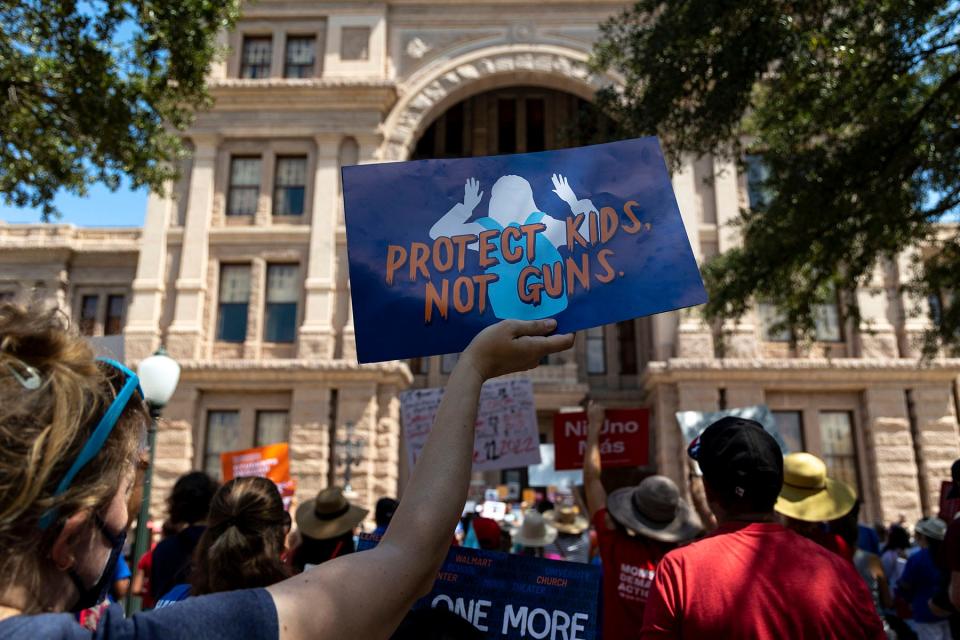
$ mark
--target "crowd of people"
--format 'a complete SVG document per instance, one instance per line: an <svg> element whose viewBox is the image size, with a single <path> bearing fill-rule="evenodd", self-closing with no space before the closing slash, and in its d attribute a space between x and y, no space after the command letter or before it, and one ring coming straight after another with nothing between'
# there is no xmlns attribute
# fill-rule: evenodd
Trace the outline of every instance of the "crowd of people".
<svg viewBox="0 0 960 640"><path fill-rule="evenodd" d="M573 336L554 334L555 321L504 321L479 333L453 369L429 439L401 499L381 497L371 516L338 487L328 487L288 512L274 482L261 478L236 478L221 485L201 471L179 477L166 502L166 520L155 531L159 539L142 558L125 558L126 542L149 415L133 372L117 361L98 359L56 312L5 302L0 315L0 638L31 640L38 638L480 638L480 632L451 611L409 611L416 600L429 591L451 544L559 561L599 564L601 575L602 638L952 638L960 615L960 521L928 517L913 525L869 526L859 523L860 502L853 488L829 476L824 461L806 452L783 454L775 439L755 421L727 416L709 426L688 446L691 503L673 480L659 474L608 493L599 452L604 408L590 402L582 487L518 504L508 518L492 517L482 504L466 508L479 389L486 379L535 367L546 355L572 347ZM130 594L141 599L144 611L127 618L120 603ZM378 542L372 549L357 553L358 534L366 525ZM960 486L960 460L953 468L955 486Z"/></svg>

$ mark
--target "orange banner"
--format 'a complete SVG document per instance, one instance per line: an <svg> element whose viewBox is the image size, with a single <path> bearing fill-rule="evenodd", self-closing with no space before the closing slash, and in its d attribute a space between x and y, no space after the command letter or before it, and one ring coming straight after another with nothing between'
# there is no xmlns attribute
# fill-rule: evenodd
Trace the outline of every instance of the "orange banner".
<svg viewBox="0 0 960 640"><path fill-rule="evenodd" d="M269 478L275 483L283 498L285 507L289 508L290 502L294 494L296 483L291 478L289 460L289 443L279 443L248 449L221 453L221 469L223 481L226 482L238 477L248 477L252 476Z"/></svg>

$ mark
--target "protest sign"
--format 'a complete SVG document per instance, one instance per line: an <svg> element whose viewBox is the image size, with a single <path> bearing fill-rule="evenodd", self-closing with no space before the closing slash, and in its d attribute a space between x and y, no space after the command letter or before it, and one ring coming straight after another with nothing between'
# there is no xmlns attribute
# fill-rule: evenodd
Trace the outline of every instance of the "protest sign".
<svg viewBox="0 0 960 640"><path fill-rule="evenodd" d="M528 466L528 485L536 487L546 487L550 490L555 491L557 487L573 487L583 484L582 470L557 471L555 467L555 447L553 443L540 444L541 463Z"/></svg>
<svg viewBox="0 0 960 640"><path fill-rule="evenodd" d="M527 378L488 381L482 388L476 424L473 470L478 471L515 468L539 463L539 433L531 382ZM428 388L400 393L402 419L410 465L414 466L427 439L444 392L443 388Z"/></svg>
<svg viewBox="0 0 960 640"><path fill-rule="evenodd" d="M468 621L488 638L546 638L572 640L594 640L598 632L598 596L600 588L600 568L595 565L550 560L454 546L449 552L430 593L416 602L412 610L442 607L454 612ZM360 535L358 551L364 551L375 546L378 540L374 535Z"/></svg>
<svg viewBox="0 0 960 640"><path fill-rule="evenodd" d="M479 330L502 319L557 318L559 332L564 333L704 303L707 298L679 211L658 140L652 137L586 147L518 155L347 166L342 171L352 300L359 362L371 362L461 351Z"/></svg>
<svg viewBox="0 0 960 640"><path fill-rule="evenodd" d="M714 412L681 411L676 413L676 418L684 440L687 445L711 424L724 417L730 416L748 419L758 422L775 438L784 454L790 453L790 449L780 431L773 415L765 404Z"/></svg>
<svg viewBox="0 0 960 640"><path fill-rule="evenodd" d="M290 477L289 452L289 443L277 443L249 449L221 453L221 470L223 482L239 477L264 477L274 481L283 498L284 506L288 510L297 484Z"/></svg>
<svg viewBox="0 0 960 640"><path fill-rule="evenodd" d="M645 466L649 464L649 410L644 408L636 409L607 409L599 441L602 467L606 468ZM583 469L588 423L586 412L573 412L565 413L557 412L554 417L555 470Z"/></svg>

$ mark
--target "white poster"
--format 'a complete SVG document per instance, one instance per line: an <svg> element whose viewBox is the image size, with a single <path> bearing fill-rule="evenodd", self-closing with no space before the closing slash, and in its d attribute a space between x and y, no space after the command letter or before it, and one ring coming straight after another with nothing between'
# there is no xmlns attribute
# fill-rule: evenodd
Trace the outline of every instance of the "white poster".
<svg viewBox="0 0 960 640"><path fill-rule="evenodd" d="M482 388L476 425L473 471L519 468L540 463L539 434L532 385L528 379L517 378L487 382ZM401 416L411 468L415 465L426 442L444 391L441 387L401 392Z"/></svg>
<svg viewBox="0 0 960 640"><path fill-rule="evenodd" d="M729 416L753 420L761 424L767 432L775 438L784 454L790 453L788 446L779 431L775 418L766 405L756 405L715 412L681 411L676 413L676 418L684 439L687 445L710 425L722 418Z"/></svg>

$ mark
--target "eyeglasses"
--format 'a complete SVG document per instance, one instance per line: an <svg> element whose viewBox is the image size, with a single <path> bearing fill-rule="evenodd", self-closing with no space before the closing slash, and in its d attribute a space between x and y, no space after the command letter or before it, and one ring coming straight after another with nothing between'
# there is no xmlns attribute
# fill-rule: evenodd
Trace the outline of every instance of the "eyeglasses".
<svg viewBox="0 0 960 640"><path fill-rule="evenodd" d="M76 459L54 491L53 497L57 497L66 492L77 475L101 450L135 391L143 398L143 392L140 386L138 376L131 370L122 364L114 360L106 358L98 358L98 361L110 366L125 376L125 381L111 404L101 418L84 445ZM57 518L57 508L51 508L41 517L39 528L46 531Z"/></svg>

